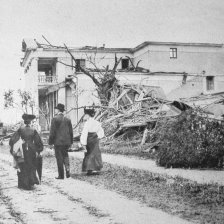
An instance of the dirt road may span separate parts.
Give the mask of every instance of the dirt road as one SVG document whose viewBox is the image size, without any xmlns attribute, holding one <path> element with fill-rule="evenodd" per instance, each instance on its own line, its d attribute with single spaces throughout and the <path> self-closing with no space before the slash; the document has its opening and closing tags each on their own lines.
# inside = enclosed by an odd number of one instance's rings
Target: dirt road
<svg viewBox="0 0 224 224">
<path fill-rule="evenodd" d="M 36 186 L 33 191 L 25 191 L 17 188 L 17 181 L 16 172 L 10 164 L 12 160 L 10 155 L 0 153 L 0 192 L 1 196 L 0 205 L 0 223 L 8 224 L 15 223 L 34 224 L 38 223 L 49 224 L 53 223 L 64 224 L 88 223 L 118 224 L 116 223 L 131 224 L 143 223 L 162 224 L 168 223 L 177 224 L 184 224 L 189 222 L 156 209 L 148 207 L 136 201 L 128 199 L 120 194 L 106 190 L 102 188 L 94 186 L 88 183 L 71 178 L 63 180 L 55 180 L 54 178 L 57 174 L 51 169 L 44 169 L 45 177 L 42 185 Z"/>
</svg>

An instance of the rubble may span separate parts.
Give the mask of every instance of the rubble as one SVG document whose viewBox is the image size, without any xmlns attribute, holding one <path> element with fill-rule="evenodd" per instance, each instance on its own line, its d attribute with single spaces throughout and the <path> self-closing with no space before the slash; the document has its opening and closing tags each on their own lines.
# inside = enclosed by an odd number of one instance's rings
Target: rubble
<svg viewBox="0 0 224 224">
<path fill-rule="evenodd" d="M 111 92 L 110 100 L 107 107 L 100 107 L 94 106 L 97 112 L 95 118 L 97 120 L 101 122 L 104 129 L 106 138 L 102 141 L 104 145 L 116 144 L 123 145 L 127 144 L 139 146 L 144 152 L 148 152 L 152 149 L 155 149 L 159 143 L 158 134 L 167 122 L 173 122 L 182 112 L 191 108 L 199 107 L 204 111 L 204 115 L 217 120 L 223 119 L 222 115 L 224 114 L 224 99 L 223 95 L 218 94 L 214 96 L 208 95 L 201 95 L 197 97 L 181 99 L 180 101 L 168 101 L 161 87 L 154 86 L 125 84 L 123 85 L 118 84 Z M 81 133 L 81 129 L 79 124 L 79 133 Z"/>
<path fill-rule="evenodd" d="M 94 106 L 97 112 L 95 118 L 95 119 L 101 122 L 104 129 L 106 138 L 104 140 L 104 144 L 112 144 L 115 142 L 127 142 L 140 145 L 144 145 L 147 140 L 148 147 L 155 147 L 158 143 L 153 136 L 158 131 L 157 122 L 164 118 L 170 118 L 178 116 L 183 111 L 190 107 L 184 103 L 168 101 L 163 91 L 160 87 L 143 85 L 126 85 L 119 85 L 112 91 L 108 107 L 100 107 Z M 81 125 L 75 129 L 81 132 Z"/>
</svg>

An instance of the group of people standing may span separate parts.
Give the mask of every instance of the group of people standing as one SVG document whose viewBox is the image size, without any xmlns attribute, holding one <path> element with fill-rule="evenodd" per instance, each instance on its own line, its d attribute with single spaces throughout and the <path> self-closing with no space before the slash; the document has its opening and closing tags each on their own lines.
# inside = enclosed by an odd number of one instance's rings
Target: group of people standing
<svg viewBox="0 0 224 224">
<path fill-rule="evenodd" d="M 41 152 L 43 151 L 43 143 L 37 130 L 30 125 L 35 116 L 34 115 L 24 114 L 22 117 L 24 121 L 24 126 L 22 126 L 14 133 L 9 142 L 10 148 L 10 152 L 18 162 L 18 167 L 17 171 L 18 179 L 18 187 L 24 189 L 29 190 L 33 188 L 34 184 L 39 184 L 40 182 L 37 176 L 36 171 L 37 166 L 36 165 L 37 157 L 41 156 Z M 50 149 L 54 147 L 58 171 L 58 175 L 55 179 L 64 179 L 65 175 L 68 179 L 70 176 L 70 168 L 68 150 L 73 143 L 73 130 L 71 120 L 63 115 L 65 110 L 64 105 L 59 103 L 55 108 L 55 117 L 52 119 L 51 124 L 49 138 Z M 85 154 L 82 165 L 82 171 L 89 175 L 97 175 L 103 166 L 100 148 L 99 147 L 99 139 L 104 138 L 104 132 L 101 126 L 101 123 L 94 119 L 95 112 L 94 109 L 84 109 L 84 117 L 85 123 L 80 138 L 80 142 L 85 152 Z M 23 159 L 21 160 L 14 150 L 14 146 L 20 138 L 23 141 L 22 150 Z"/>
</svg>

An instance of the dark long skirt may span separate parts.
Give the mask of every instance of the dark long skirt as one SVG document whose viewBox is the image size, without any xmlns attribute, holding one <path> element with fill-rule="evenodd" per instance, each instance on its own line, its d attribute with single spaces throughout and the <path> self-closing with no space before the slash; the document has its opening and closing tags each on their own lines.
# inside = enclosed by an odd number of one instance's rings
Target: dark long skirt
<svg viewBox="0 0 224 224">
<path fill-rule="evenodd" d="M 86 145 L 87 151 L 87 153 L 85 153 L 85 156 L 83 160 L 82 167 L 82 171 L 99 171 L 102 169 L 103 165 L 102 161 L 101 152 L 99 148 L 99 141 L 98 137 L 96 133 L 88 133 L 87 142 L 87 147 Z"/>
<path fill-rule="evenodd" d="M 28 150 L 24 149 L 23 148 L 24 156 L 24 162 L 18 164 L 19 166 L 19 171 L 17 171 L 18 179 L 18 187 L 27 190 L 31 190 L 34 185 L 35 184 L 39 184 L 39 181 L 36 174 L 36 152 L 31 149 Z"/>
</svg>

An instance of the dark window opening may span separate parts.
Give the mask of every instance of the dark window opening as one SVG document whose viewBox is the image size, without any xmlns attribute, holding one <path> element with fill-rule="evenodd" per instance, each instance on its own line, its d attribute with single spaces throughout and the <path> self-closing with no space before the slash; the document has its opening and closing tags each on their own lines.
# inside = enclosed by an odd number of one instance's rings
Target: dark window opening
<svg viewBox="0 0 224 224">
<path fill-rule="evenodd" d="M 86 61 L 84 60 L 86 59 L 76 59 L 76 72 L 81 72 L 80 67 L 85 68 Z"/>
<path fill-rule="evenodd" d="M 39 82 L 42 83 L 51 83 L 56 81 L 56 65 L 57 59 L 55 58 L 39 58 L 38 60 L 38 64 Z"/>
<path fill-rule="evenodd" d="M 207 76 L 206 79 L 207 90 L 210 91 L 210 90 L 214 90 L 214 76 Z"/>
<path fill-rule="evenodd" d="M 129 66 L 129 59 L 122 59 L 122 64 L 121 62 L 122 68 L 123 69 L 127 69 Z"/>
<path fill-rule="evenodd" d="M 170 48 L 170 58 L 175 59 L 177 58 L 177 48 Z"/>
</svg>

